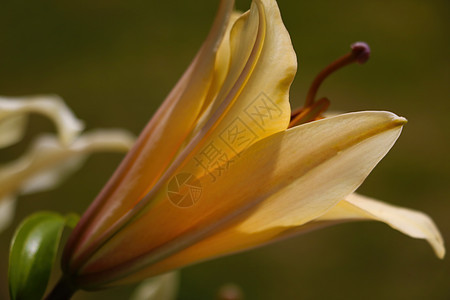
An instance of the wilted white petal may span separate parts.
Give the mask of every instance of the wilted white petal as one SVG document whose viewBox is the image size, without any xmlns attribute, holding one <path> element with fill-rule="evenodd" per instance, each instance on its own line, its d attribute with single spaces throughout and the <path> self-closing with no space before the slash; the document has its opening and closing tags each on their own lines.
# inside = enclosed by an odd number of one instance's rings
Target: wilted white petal
<svg viewBox="0 0 450 300">
<path fill-rule="evenodd" d="M 53 166 L 52 168 L 44 169 L 40 172 L 34 176 L 32 176 L 24 181 L 20 190 L 20 194 L 30 194 L 48 190 L 58 185 L 62 182 L 74 172 L 79 169 L 86 159 L 86 155 L 78 155 L 67 159 L 58 164 Z"/>
<path fill-rule="evenodd" d="M 315 221 L 351 220 L 374 220 L 383 222 L 395 229 L 411 237 L 421 239 L 426 239 L 432 247 L 439 258 L 443 258 L 445 254 L 445 250 L 443 240 L 441 234 L 432 220 L 429 216 L 421 212 L 405 208 L 398 207 L 356 194 L 352 194 L 325 214 Z"/>
<path fill-rule="evenodd" d="M 69 146 L 62 146 L 56 136 L 52 135 L 45 135 L 38 138 L 34 143 L 29 152 L 17 160 L 1 167 L 0 168 L 0 198 L 10 194 L 35 192 L 40 191 L 54 187 L 70 174 L 76 170 L 90 153 L 108 151 L 127 152 L 134 142 L 134 138 L 127 132 L 119 130 L 99 130 L 81 135 Z"/>
<path fill-rule="evenodd" d="M 0 233 L 10 224 L 13 218 L 14 213 L 16 204 L 16 200 L 13 196 L 9 195 L 2 198 L 0 198 Z"/>
<path fill-rule="evenodd" d="M 14 144 L 21 140 L 23 136 L 27 119 L 25 116 L 19 115 L 8 118 L 4 120 L 0 120 L 0 148 L 4 148 Z"/>
<path fill-rule="evenodd" d="M 54 95 L 50 96 L 35 96 L 15 98 L 0 97 L 0 147 L 4 147 L 12 144 L 18 141 L 22 137 L 24 126 L 24 120 L 18 122 L 16 117 L 25 116 L 31 113 L 36 113 L 44 115 L 52 120 L 56 125 L 61 142 L 65 145 L 69 144 L 76 138 L 83 128 L 83 124 L 81 120 L 77 119 L 69 108 L 68 108 L 60 97 Z M 13 133 L 11 133 L 11 126 L 16 126 Z M 11 121 L 11 118 L 16 118 L 16 121 Z M 10 122 L 6 126 L 4 122 Z"/>
<path fill-rule="evenodd" d="M 148 279 L 142 282 L 138 287 L 133 294 L 131 298 L 133 300 L 171 300 L 176 298 L 177 291 L 178 289 L 179 277 L 177 272 L 172 272 Z"/>
</svg>

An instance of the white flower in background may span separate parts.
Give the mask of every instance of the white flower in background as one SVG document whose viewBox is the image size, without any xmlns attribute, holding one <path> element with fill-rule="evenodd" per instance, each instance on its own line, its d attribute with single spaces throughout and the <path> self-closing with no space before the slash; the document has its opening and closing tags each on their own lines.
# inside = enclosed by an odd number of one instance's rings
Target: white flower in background
<svg viewBox="0 0 450 300">
<path fill-rule="evenodd" d="M 179 282 L 179 274 L 175 271 L 158 276 L 147 279 L 140 283 L 132 295 L 130 299 L 133 300 L 174 300 L 177 294 Z"/>
<path fill-rule="evenodd" d="M 17 97 L 0 97 L 0 149 L 14 144 L 22 139 L 25 129 L 28 116 L 32 113 L 36 113 L 44 115 L 53 121 L 57 127 L 59 139 L 63 145 L 68 146 L 79 134 L 84 128 L 83 122 L 75 117 L 71 110 L 68 108 L 60 97 L 52 95 L 41 95 L 43 96 Z"/>
<path fill-rule="evenodd" d="M 134 137 L 129 133 L 123 130 L 97 130 L 81 134 L 84 127 L 83 122 L 77 118 L 58 96 L 33 96 L 16 98 L 8 97 L 0 97 L 0 149 L 10 146 L 18 142 L 23 138 L 26 127 L 28 116 L 33 113 L 44 115 L 53 121 L 59 134 L 43 134 L 35 139 L 30 149 L 21 157 L 16 160 L 0 166 L 0 232 L 7 227 L 13 218 L 16 200 L 19 195 L 28 194 L 48 190 L 55 187 L 62 181 L 74 172 L 79 169 L 89 154 L 95 152 L 127 152 L 134 142 Z"/>
</svg>

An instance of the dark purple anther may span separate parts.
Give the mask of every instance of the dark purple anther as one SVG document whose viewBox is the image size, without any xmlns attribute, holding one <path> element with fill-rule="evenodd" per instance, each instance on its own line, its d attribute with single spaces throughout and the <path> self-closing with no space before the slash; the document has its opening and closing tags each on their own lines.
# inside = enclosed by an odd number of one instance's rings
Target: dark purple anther
<svg viewBox="0 0 450 300">
<path fill-rule="evenodd" d="M 364 63 L 369 59 L 370 55 L 370 48 L 368 44 L 364 42 L 357 42 L 351 45 L 352 53 L 356 59 L 356 60 L 359 64 L 363 64 Z"/>
<path fill-rule="evenodd" d="M 327 77 L 332 73 L 341 68 L 352 63 L 357 62 L 361 64 L 365 63 L 369 59 L 370 55 L 370 47 L 366 43 L 362 42 L 357 42 L 351 45 L 351 52 L 339 58 L 333 62 L 319 73 L 312 83 L 307 95 L 306 98 L 304 107 L 308 107 L 313 105 L 316 95 L 318 89 L 323 80 Z"/>
</svg>

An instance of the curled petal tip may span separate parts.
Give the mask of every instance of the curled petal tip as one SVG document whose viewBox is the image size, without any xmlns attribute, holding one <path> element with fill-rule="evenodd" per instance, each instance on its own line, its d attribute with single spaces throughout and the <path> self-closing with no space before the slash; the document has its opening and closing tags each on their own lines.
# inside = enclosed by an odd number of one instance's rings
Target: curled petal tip
<svg viewBox="0 0 450 300">
<path fill-rule="evenodd" d="M 368 44 L 364 42 L 356 42 L 351 45 L 352 53 L 355 57 L 358 63 L 362 64 L 366 62 L 367 62 L 370 56 L 370 48 Z"/>
<path fill-rule="evenodd" d="M 386 111 L 381 111 L 378 113 L 386 114 L 386 121 L 395 125 L 396 126 L 402 126 L 406 124 L 408 122 L 406 118 L 399 116 L 394 113 Z"/>
<path fill-rule="evenodd" d="M 403 126 L 404 125 L 408 122 L 406 118 L 402 117 L 396 116 L 394 120 L 399 126 Z"/>
</svg>

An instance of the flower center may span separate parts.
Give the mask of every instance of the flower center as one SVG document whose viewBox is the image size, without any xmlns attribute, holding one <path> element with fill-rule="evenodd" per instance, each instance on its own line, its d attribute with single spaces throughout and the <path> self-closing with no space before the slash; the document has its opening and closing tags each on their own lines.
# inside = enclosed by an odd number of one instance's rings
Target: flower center
<svg viewBox="0 0 450 300">
<path fill-rule="evenodd" d="M 304 105 L 300 108 L 293 111 L 291 115 L 291 120 L 288 128 L 319 119 L 321 118 L 321 114 L 326 111 L 330 103 L 330 101 L 326 98 L 321 98 L 316 101 L 315 99 L 319 88 L 323 81 L 331 74 L 337 70 L 345 66 L 355 62 L 362 64 L 368 60 L 370 56 L 370 48 L 365 42 L 357 42 L 351 45 L 351 51 L 333 62 L 320 72 L 316 77 L 310 87 Z"/>
</svg>

